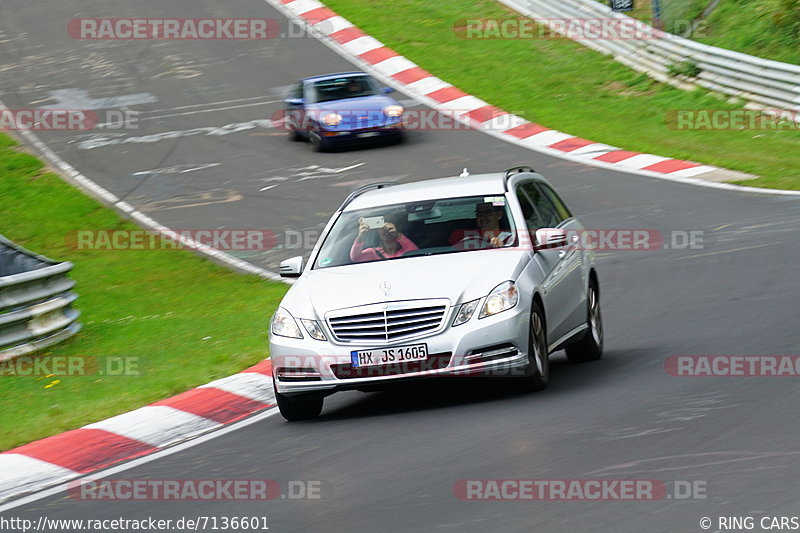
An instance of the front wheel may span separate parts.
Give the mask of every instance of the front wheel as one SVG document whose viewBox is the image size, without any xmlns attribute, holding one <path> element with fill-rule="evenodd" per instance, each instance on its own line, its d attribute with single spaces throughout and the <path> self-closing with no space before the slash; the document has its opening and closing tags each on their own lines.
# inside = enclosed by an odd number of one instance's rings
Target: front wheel
<svg viewBox="0 0 800 533">
<path fill-rule="evenodd" d="M 304 139 L 301 135 L 294 127 L 290 126 L 289 125 L 288 135 L 288 139 L 292 142 L 299 142 L 304 140 Z"/>
<path fill-rule="evenodd" d="M 328 151 L 330 148 L 330 143 L 325 139 L 321 136 L 321 131 L 317 131 L 311 130 L 309 133 L 309 142 L 312 150 L 319 153 Z"/>
<path fill-rule="evenodd" d="M 587 293 L 587 322 L 588 328 L 584 336 L 580 341 L 566 346 L 565 350 L 567 358 L 570 362 L 579 363 L 597 360 L 601 358 L 603 353 L 603 342 L 604 336 L 602 318 L 599 299 L 599 292 L 596 282 L 592 281 L 589 286 Z"/>
<path fill-rule="evenodd" d="M 525 388 L 531 391 L 538 391 L 546 388 L 549 380 L 549 357 L 544 313 L 543 312 L 539 303 L 534 301 L 531 312 L 528 353 L 528 375 L 524 378 L 526 387 Z"/>
<path fill-rule="evenodd" d="M 275 395 L 278 407 L 282 416 L 288 421 L 292 422 L 316 418 L 321 412 L 323 407 L 324 399 L 322 395 L 312 393 L 293 396 L 279 394 L 275 388 Z"/>
</svg>

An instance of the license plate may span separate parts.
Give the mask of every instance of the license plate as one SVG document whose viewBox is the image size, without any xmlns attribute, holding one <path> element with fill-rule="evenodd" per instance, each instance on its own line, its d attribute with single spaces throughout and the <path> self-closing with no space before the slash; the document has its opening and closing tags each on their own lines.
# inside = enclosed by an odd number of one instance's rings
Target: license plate
<svg viewBox="0 0 800 533">
<path fill-rule="evenodd" d="M 359 138 L 374 137 L 379 135 L 379 132 L 366 132 L 364 133 L 360 133 L 356 135 Z"/>
<path fill-rule="evenodd" d="M 351 351 L 351 363 L 353 367 L 358 368 L 416 361 L 426 360 L 428 356 L 427 344 L 417 344 L 397 347 L 355 351 Z"/>
</svg>

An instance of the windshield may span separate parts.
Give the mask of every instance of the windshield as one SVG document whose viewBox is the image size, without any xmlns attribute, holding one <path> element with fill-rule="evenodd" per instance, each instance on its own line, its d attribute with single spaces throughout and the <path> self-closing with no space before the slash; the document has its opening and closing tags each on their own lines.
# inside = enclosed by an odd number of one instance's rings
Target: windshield
<svg viewBox="0 0 800 533">
<path fill-rule="evenodd" d="M 366 262 L 392 260 L 416 256 L 463 252 L 507 247 L 516 245 L 516 235 L 513 229 L 512 218 L 504 195 L 444 199 L 391 205 L 345 212 L 337 219 L 324 241 L 313 268 L 325 268 Z"/>
<path fill-rule="evenodd" d="M 309 103 L 317 103 L 347 99 L 375 95 L 380 93 L 379 88 L 373 79 L 368 76 L 349 76 L 339 78 L 331 79 L 315 82 L 310 89 L 309 94 Z"/>
</svg>

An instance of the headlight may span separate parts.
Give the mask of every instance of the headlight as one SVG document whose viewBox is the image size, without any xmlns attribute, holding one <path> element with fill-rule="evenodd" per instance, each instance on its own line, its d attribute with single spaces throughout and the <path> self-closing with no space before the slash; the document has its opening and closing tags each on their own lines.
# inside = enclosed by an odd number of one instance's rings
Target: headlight
<svg viewBox="0 0 800 533">
<path fill-rule="evenodd" d="M 330 126 L 334 126 L 339 125 L 342 121 L 342 116 L 337 113 L 328 113 L 322 116 L 322 120 L 325 125 Z"/>
<path fill-rule="evenodd" d="M 402 115 L 404 111 L 404 107 L 397 105 L 391 105 L 384 108 L 384 113 L 389 117 L 398 117 Z"/>
<path fill-rule="evenodd" d="M 518 303 L 519 296 L 514 281 L 507 281 L 502 283 L 493 289 L 487 298 L 479 314 L 479 318 L 490 316 L 512 308 Z"/>
<path fill-rule="evenodd" d="M 327 339 L 325 335 L 318 322 L 314 320 L 301 319 L 302 324 L 310 336 L 315 339 L 321 341 L 326 341 Z"/>
<path fill-rule="evenodd" d="M 304 338 L 295 320 L 288 311 L 281 307 L 279 307 L 272 319 L 272 325 L 271 330 L 274 335 L 292 338 Z"/>
<path fill-rule="evenodd" d="M 470 320 L 474 313 L 480 300 L 472 300 L 474 301 L 467 302 L 461 305 L 457 313 L 452 325 L 457 326 L 462 324 Z"/>
</svg>

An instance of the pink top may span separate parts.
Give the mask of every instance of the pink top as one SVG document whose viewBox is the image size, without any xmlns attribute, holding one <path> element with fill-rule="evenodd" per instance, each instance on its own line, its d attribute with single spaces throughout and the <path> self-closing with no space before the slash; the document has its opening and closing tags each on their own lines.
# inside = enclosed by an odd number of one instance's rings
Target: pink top
<svg viewBox="0 0 800 533">
<path fill-rule="evenodd" d="M 398 248 L 396 252 L 392 254 L 387 253 L 382 246 L 371 248 L 363 249 L 363 244 L 356 239 L 350 251 L 350 257 L 353 262 L 362 262 L 373 261 L 386 258 L 396 258 L 409 251 L 419 249 L 411 240 L 402 234 L 397 240 Z"/>
</svg>

